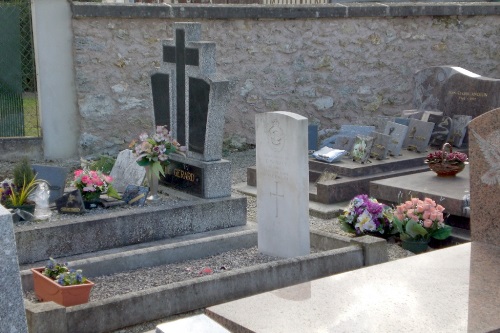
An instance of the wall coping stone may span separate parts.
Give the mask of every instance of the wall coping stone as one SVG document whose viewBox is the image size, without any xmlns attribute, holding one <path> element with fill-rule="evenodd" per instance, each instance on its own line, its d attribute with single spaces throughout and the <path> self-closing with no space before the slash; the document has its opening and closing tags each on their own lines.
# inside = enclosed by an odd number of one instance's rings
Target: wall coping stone
<svg viewBox="0 0 500 333">
<path fill-rule="evenodd" d="M 441 16 L 500 15 L 500 2 L 421 2 L 357 3 L 334 3 L 323 5 L 225 5 L 189 4 L 142 4 L 98 3 L 72 2 L 72 12 L 74 18 L 98 17 L 121 18 L 149 18 L 156 19 L 160 18 L 181 19 L 295 19 L 330 18 L 377 17 L 426 16 Z"/>
</svg>

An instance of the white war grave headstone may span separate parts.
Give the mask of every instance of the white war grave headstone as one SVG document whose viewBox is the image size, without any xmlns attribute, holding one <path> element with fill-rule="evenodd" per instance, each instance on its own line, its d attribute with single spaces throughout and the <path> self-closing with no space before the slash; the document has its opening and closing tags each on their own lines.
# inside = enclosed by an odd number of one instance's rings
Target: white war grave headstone
<svg viewBox="0 0 500 333">
<path fill-rule="evenodd" d="M 265 254 L 287 258 L 310 254 L 310 243 L 308 205 L 309 201 L 308 136 L 308 118 L 289 112 L 279 111 L 257 114 L 256 119 L 257 202 L 258 242 L 259 251 Z"/>
</svg>

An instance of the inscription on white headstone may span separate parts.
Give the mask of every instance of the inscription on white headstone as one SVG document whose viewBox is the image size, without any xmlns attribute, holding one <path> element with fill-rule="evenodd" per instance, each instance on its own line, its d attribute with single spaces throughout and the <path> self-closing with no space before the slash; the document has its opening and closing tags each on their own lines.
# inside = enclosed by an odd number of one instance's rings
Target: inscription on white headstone
<svg viewBox="0 0 500 333">
<path fill-rule="evenodd" d="M 260 114 L 256 115 L 256 132 L 257 188 L 258 247 L 260 252 L 270 255 L 288 258 L 303 255 L 310 254 L 308 202 L 309 190 L 308 163 L 308 148 L 307 144 L 308 128 L 307 118 L 289 112 L 280 111 Z"/>
</svg>

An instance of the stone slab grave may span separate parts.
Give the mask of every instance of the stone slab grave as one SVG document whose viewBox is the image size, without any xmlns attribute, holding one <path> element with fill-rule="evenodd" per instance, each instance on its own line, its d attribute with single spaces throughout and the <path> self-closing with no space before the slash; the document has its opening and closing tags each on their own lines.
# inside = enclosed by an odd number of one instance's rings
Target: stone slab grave
<svg viewBox="0 0 500 333">
<path fill-rule="evenodd" d="M 16 247 L 16 243 L 14 235 L 14 230 L 11 213 L 0 204 L 0 292 L 2 299 L 0 303 L 0 320 L 1 330 L 6 332 L 27 333 L 28 329 L 20 277 L 19 272 L 19 266 Z"/>
<path fill-rule="evenodd" d="M 64 193 L 65 185 L 69 170 L 68 168 L 42 165 L 33 164 L 32 166 L 34 171 L 37 175 L 37 178 L 45 180 L 49 185 L 50 194 L 49 201 L 51 203 L 62 196 Z"/>
<path fill-rule="evenodd" d="M 151 80 L 155 125 L 167 125 L 178 142 L 187 147 L 186 156 L 174 154 L 170 156 L 169 163 L 163 183 L 205 198 L 215 198 L 231 196 L 231 186 L 229 174 L 231 169 L 230 162 L 222 159 L 222 149 L 224 118 L 229 98 L 228 81 L 216 73 L 215 42 L 200 41 L 201 35 L 201 23 L 173 23 L 174 39 L 163 41 L 163 50 L 161 69 L 151 76 Z"/>
<path fill-rule="evenodd" d="M 414 76 L 415 88 L 413 98 L 413 103 L 414 107 L 420 110 L 435 110 L 442 111 L 445 116 L 462 115 L 466 115 L 474 118 L 497 107 L 500 107 L 500 79 L 485 77 L 469 71 L 461 67 L 445 66 L 435 66 L 418 71 Z"/>
<path fill-rule="evenodd" d="M 280 111 L 260 114 L 256 115 L 256 133 L 257 188 L 258 247 L 260 252 L 270 255 L 288 258 L 309 254 L 310 249 L 309 230 L 308 199 L 309 180 L 308 173 L 307 118 L 290 112 Z"/>
<path fill-rule="evenodd" d="M 145 167 L 138 165 L 136 160 L 137 158 L 134 154 L 132 150 L 126 149 L 119 153 L 111 171 L 109 176 L 113 177 L 113 187 L 119 192 L 123 193 L 128 185 L 132 185 L 139 186 L 143 184 L 146 173 Z"/>
</svg>

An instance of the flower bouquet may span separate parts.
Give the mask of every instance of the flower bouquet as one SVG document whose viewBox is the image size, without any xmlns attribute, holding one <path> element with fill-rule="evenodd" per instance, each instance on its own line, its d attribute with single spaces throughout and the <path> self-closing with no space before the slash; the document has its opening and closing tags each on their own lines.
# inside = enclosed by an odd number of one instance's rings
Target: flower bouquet
<svg viewBox="0 0 500 333">
<path fill-rule="evenodd" d="M 426 158 L 425 163 L 429 165 L 430 169 L 437 173 L 438 176 L 454 176 L 463 170 L 465 166 L 468 162 L 468 158 L 465 153 L 457 152 L 453 152 L 450 143 L 445 143 L 442 148 L 442 150 L 438 150 L 434 152 L 429 153 Z M 445 148 L 449 148 L 449 152 L 446 152 Z"/>
<path fill-rule="evenodd" d="M 74 171 L 74 179 L 72 185 L 74 186 L 81 192 L 83 200 L 89 202 L 98 201 L 101 194 L 106 193 L 111 197 L 119 198 L 119 195 L 113 187 L 111 183 L 112 183 L 113 179 L 111 176 L 105 174 L 100 171 L 90 170 L 87 168 L 82 169 Z"/>
<path fill-rule="evenodd" d="M 370 233 L 371 234 L 380 234 L 388 237 L 393 231 L 392 223 L 393 211 L 389 206 L 381 203 L 365 194 L 363 194 L 355 197 L 351 200 L 348 206 L 339 217 L 339 222 L 342 224 L 342 230 L 359 235 Z"/>
<path fill-rule="evenodd" d="M 408 240 L 429 242 L 431 237 L 440 240 L 446 239 L 451 233 L 451 227 L 444 224 L 444 212 L 445 208 L 429 198 L 426 198 L 422 201 L 417 198 L 413 198 L 397 206 L 394 215 L 393 223 L 400 235 L 402 241 Z"/>
</svg>

